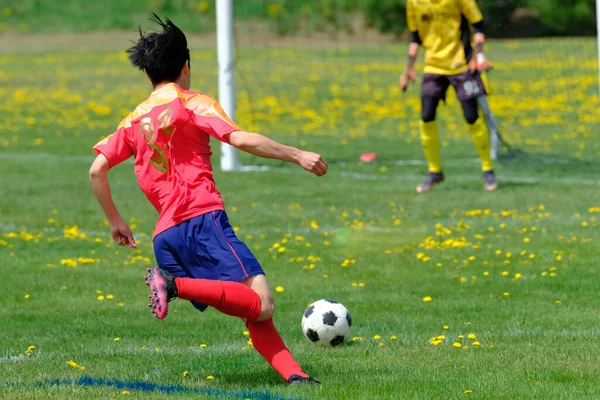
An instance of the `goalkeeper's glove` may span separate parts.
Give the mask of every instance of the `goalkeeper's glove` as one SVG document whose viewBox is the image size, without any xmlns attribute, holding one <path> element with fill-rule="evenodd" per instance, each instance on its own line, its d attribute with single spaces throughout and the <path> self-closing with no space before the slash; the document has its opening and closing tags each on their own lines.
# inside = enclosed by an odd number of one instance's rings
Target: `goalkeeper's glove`
<svg viewBox="0 0 600 400">
<path fill-rule="evenodd" d="M 492 65 L 488 62 L 483 52 L 480 52 L 476 54 L 476 56 L 470 61 L 469 65 L 469 69 L 472 74 L 483 71 L 488 71 L 492 69 Z"/>
</svg>

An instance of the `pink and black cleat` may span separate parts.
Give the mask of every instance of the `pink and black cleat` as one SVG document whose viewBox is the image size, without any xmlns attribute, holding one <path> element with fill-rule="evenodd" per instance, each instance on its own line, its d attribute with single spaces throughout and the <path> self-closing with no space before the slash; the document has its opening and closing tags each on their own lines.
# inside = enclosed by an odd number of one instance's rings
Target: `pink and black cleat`
<svg viewBox="0 0 600 400">
<path fill-rule="evenodd" d="M 149 296 L 150 301 L 149 306 L 152 312 L 156 318 L 163 319 L 167 316 L 168 310 L 168 302 L 177 297 L 177 287 L 175 281 L 175 277 L 171 274 L 158 268 L 148 268 L 148 274 L 145 278 L 146 283 L 149 287 L 151 292 Z"/>
</svg>

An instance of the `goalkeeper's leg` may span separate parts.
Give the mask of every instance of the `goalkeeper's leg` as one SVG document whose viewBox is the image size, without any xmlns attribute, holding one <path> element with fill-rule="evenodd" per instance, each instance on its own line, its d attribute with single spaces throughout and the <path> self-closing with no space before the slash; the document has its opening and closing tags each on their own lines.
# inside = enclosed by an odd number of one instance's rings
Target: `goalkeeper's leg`
<svg viewBox="0 0 600 400">
<path fill-rule="evenodd" d="M 491 157 L 489 136 L 488 131 L 483 118 L 479 118 L 477 97 L 472 99 L 461 101 L 465 119 L 469 125 L 469 128 L 477 151 L 482 162 L 482 168 L 484 180 L 484 188 L 489 191 L 495 190 L 497 187 L 497 182 L 493 170 L 493 162 Z"/>
</svg>

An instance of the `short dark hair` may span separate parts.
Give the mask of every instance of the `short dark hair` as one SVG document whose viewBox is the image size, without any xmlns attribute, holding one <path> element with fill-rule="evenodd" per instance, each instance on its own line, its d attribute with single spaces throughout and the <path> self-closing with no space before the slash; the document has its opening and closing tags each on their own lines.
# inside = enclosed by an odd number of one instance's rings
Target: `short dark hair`
<svg viewBox="0 0 600 400">
<path fill-rule="evenodd" d="M 165 81 L 175 81 L 179 76 L 186 61 L 190 61 L 190 53 L 187 47 L 187 40 L 184 33 L 168 18 L 164 23 L 154 12 L 150 20 L 159 24 L 162 28 L 162 32 L 145 33 L 139 28 L 140 38 L 134 46 L 127 50 L 131 63 L 148 74 L 154 86 Z"/>
</svg>

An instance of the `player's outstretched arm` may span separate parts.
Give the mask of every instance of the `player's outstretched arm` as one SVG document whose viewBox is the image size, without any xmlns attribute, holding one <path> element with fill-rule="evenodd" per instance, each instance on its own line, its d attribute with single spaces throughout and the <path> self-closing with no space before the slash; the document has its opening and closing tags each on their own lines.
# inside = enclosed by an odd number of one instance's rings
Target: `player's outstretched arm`
<svg viewBox="0 0 600 400">
<path fill-rule="evenodd" d="M 295 163 L 307 171 L 319 176 L 324 176 L 327 172 L 328 166 L 325 160 L 319 154 L 305 151 L 292 147 L 281 144 L 260 134 L 242 131 L 236 131 L 230 134 L 229 139 L 230 144 L 238 149 L 263 158 L 275 159 L 288 162 Z"/>
<path fill-rule="evenodd" d="M 99 154 L 96 158 L 91 167 L 89 172 L 90 182 L 96 197 L 103 210 L 106 217 L 110 225 L 111 236 L 120 246 L 128 246 L 132 248 L 136 248 L 136 243 L 131 230 L 128 225 L 124 222 L 117 209 L 112 198 L 110 187 L 108 182 L 107 175 L 109 168 L 109 161 L 103 154 Z"/>
</svg>

